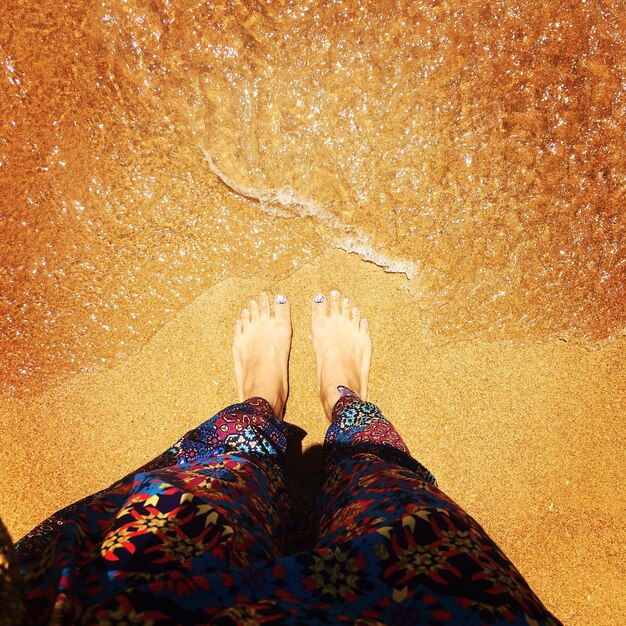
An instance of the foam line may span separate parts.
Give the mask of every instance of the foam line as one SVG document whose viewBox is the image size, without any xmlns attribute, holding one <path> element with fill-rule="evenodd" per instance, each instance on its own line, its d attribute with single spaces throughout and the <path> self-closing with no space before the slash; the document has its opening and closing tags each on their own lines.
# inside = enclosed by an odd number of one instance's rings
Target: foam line
<svg viewBox="0 0 626 626">
<path fill-rule="evenodd" d="M 413 281 L 418 274 L 418 264 L 412 261 L 393 259 L 382 253 L 377 251 L 368 236 L 355 226 L 344 224 L 336 217 L 308 198 L 300 196 L 291 189 L 283 188 L 278 190 L 264 189 L 249 187 L 237 183 L 217 167 L 209 151 L 203 148 L 203 153 L 212 172 L 233 191 L 240 195 L 260 202 L 261 209 L 274 216 L 289 218 L 298 217 L 310 217 L 316 219 L 335 233 L 343 233 L 343 237 L 337 241 L 332 241 L 318 229 L 317 231 L 321 238 L 335 248 L 356 254 L 363 260 L 374 264 L 382 268 L 385 272 L 403 274 L 409 281 Z M 279 210 L 274 206 L 276 203 L 285 208 L 287 212 Z"/>
</svg>

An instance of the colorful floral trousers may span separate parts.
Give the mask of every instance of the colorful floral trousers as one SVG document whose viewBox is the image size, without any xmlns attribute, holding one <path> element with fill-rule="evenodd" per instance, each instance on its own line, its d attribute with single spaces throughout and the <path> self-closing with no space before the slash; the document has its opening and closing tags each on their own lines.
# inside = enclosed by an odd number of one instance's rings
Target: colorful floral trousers
<svg viewBox="0 0 626 626">
<path fill-rule="evenodd" d="M 437 488 L 434 477 L 412 457 L 399 435 L 374 404 L 365 402 L 345 387 L 341 391 L 324 444 L 324 478 L 316 509 L 317 531 L 314 546 L 290 553 L 286 541 L 296 525 L 287 494 L 283 466 L 288 441 L 297 428 L 276 418 L 269 404 L 261 397 L 230 406 L 190 432 L 164 454 L 108 488 L 56 513 L 16 544 L 18 564 L 23 581 L 27 624 L 394 624 L 558 624 L 511 563 L 475 520 Z"/>
</svg>

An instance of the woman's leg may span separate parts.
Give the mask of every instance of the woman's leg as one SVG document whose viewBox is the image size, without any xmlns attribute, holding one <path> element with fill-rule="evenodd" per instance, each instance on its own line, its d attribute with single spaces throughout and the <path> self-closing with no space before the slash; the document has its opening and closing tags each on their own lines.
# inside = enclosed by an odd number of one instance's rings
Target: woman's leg
<svg viewBox="0 0 626 626">
<path fill-rule="evenodd" d="M 241 403 L 230 406 L 190 432 L 160 456 L 104 490 L 56 513 L 17 543 L 17 555 L 23 577 L 30 622 L 41 622 L 54 613 L 84 615 L 132 602 L 132 611 L 142 613 L 141 597 L 145 597 L 145 584 L 149 585 L 153 610 L 172 602 L 168 595 L 206 591 L 206 575 L 279 555 L 291 518 L 283 480 L 282 465 L 288 437 L 296 429 L 276 417 L 282 416 L 287 395 L 287 368 L 291 336 L 289 304 L 270 304 L 263 294 L 259 304 L 253 302 L 236 322 L 233 351 L 237 379 Z M 189 610 L 193 610 L 194 600 L 188 600 Z"/>
<path fill-rule="evenodd" d="M 369 611 L 383 621 L 391 618 L 403 624 L 411 615 L 414 623 L 498 623 L 557 623 L 530 588 L 517 570 L 475 520 L 437 488 L 434 477 L 412 457 L 398 433 L 376 406 L 361 399 L 365 397 L 371 347 L 367 326 L 338 294 L 331 294 L 330 304 L 313 302 L 313 339 L 318 369 L 318 381 L 322 403 L 331 422 L 325 441 L 326 477 L 319 503 L 320 524 L 316 550 L 328 556 L 328 572 L 321 571 L 318 579 L 326 581 L 329 573 L 346 588 L 368 585 Z"/>
</svg>

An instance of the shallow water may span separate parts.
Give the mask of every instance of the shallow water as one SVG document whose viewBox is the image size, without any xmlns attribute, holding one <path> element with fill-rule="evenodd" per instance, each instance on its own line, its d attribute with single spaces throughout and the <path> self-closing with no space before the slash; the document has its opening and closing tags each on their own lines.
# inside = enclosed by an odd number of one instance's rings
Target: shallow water
<svg viewBox="0 0 626 626">
<path fill-rule="evenodd" d="M 392 271 L 405 273 L 431 338 L 546 340 L 561 338 L 595 348 L 622 335 L 626 326 L 626 174 L 624 169 L 626 108 L 626 13 L 622 4 L 564 0 L 539 7 L 533 2 L 236 2 L 105 0 L 96 6 L 46 1 L 15 2 L 3 8 L 0 24 L 0 249 L 1 323 L 0 391 L 17 395 L 38 391 L 65 376 L 102 367 L 133 352 L 182 307 L 208 287 L 228 277 L 256 275 L 273 284 L 332 245 L 353 252 Z"/>
</svg>

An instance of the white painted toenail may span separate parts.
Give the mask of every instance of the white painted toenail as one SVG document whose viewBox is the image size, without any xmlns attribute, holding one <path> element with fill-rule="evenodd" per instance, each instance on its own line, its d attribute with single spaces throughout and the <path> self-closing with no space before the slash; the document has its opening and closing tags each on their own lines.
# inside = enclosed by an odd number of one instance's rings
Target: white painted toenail
<svg viewBox="0 0 626 626">
<path fill-rule="evenodd" d="M 242 315 L 245 316 L 249 315 L 249 310 L 247 309 L 243 309 L 242 311 Z"/>
<path fill-rule="evenodd" d="M 286 297 L 284 295 L 280 294 L 276 296 L 276 302 L 279 304 L 285 304 L 287 301 Z"/>
<path fill-rule="evenodd" d="M 331 297 L 336 298 L 339 296 L 339 291 L 335 290 L 334 290 L 330 292 Z"/>
<path fill-rule="evenodd" d="M 325 299 L 323 295 L 321 294 L 319 294 L 315 296 L 315 301 L 316 303 L 320 303 L 324 302 Z"/>
</svg>

